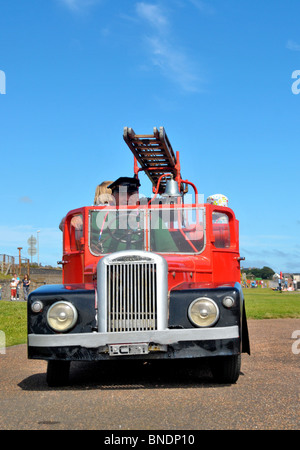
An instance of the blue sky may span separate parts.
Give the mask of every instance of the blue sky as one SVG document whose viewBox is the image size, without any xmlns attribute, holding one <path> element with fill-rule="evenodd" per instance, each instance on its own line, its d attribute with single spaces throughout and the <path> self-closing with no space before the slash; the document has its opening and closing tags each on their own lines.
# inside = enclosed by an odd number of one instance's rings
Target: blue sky
<svg viewBox="0 0 300 450">
<path fill-rule="evenodd" d="M 300 132 L 300 96 L 295 71 L 300 70 L 300 4 L 298 0 L 159 0 L 155 1 L 115 0 L 11 0 L 0 3 L 0 69 L 5 75 L 5 90 L 0 86 L 1 213 L 0 230 L 0 253 L 18 255 L 17 247 L 23 247 L 22 255 L 27 258 L 27 239 L 39 229 L 40 263 L 54 265 L 61 257 L 62 237 L 57 225 L 68 210 L 93 203 L 95 186 L 102 181 L 133 175 L 133 159 L 122 137 L 124 126 L 132 127 L 138 134 L 152 133 L 153 127 L 164 126 L 174 149 L 180 151 L 183 178 L 193 181 L 205 198 L 214 193 L 224 193 L 240 222 L 240 253 L 246 257 L 244 267 L 268 265 L 276 271 L 300 272 L 299 152 Z M 147 195 L 150 187 L 146 184 L 140 191 Z"/>
</svg>

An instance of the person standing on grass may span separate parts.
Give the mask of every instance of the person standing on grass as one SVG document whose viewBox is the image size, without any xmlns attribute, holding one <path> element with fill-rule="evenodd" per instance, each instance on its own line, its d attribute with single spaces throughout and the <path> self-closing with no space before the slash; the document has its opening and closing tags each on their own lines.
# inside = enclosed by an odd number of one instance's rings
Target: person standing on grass
<svg viewBox="0 0 300 450">
<path fill-rule="evenodd" d="M 11 301 L 16 300 L 16 298 L 17 282 L 15 278 L 12 278 L 10 285 L 11 291 Z"/>
<path fill-rule="evenodd" d="M 19 283 L 20 285 L 20 279 L 15 272 L 14 277 L 14 278 L 16 282 L 16 299 L 19 300 L 19 294 L 20 288 Z"/>
<path fill-rule="evenodd" d="M 23 279 L 22 281 L 23 285 L 24 301 L 27 301 L 28 299 L 30 283 L 30 280 L 27 274 L 25 274 Z"/>
</svg>

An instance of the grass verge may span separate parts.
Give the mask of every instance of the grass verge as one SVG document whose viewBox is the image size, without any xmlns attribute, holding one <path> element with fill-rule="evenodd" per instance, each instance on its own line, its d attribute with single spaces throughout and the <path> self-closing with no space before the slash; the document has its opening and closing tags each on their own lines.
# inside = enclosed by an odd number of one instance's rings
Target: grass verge
<svg viewBox="0 0 300 450">
<path fill-rule="evenodd" d="M 0 301 L 0 330 L 5 333 L 5 343 L 7 347 L 14 345 L 22 344 L 27 342 L 27 302 L 7 301 Z"/>
<path fill-rule="evenodd" d="M 300 318 L 300 292 L 284 292 L 274 291 L 270 289 L 253 288 L 255 289 L 249 289 L 244 289 L 245 302 L 247 317 L 253 319 L 266 319 L 289 318 Z"/>
</svg>

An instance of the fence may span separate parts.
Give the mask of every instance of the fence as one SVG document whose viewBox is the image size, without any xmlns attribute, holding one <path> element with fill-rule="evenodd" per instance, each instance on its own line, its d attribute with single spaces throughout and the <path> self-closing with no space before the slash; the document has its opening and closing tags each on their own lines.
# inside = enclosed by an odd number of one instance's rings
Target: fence
<svg viewBox="0 0 300 450">
<path fill-rule="evenodd" d="M 0 254 L 0 271 L 5 275 L 17 273 L 19 275 L 27 273 L 29 276 L 30 272 L 30 268 L 29 259 L 27 258 L 21 258 L 20 256 L 16 257 L 4 254 Z"/>
</svg>

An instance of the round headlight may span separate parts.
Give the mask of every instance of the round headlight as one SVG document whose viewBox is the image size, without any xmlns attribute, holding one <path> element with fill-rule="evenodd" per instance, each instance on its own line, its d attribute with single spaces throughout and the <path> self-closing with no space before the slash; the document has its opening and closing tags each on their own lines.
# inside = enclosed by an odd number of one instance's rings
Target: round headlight
<svg viewBox="0 0 300 450">
<path fill-rule="evenodd" d="M 47 320 L 50 327 L 54 330 L 60 332 L 64 332 L 68 330 L 74 326 L 77 320 L 78 315 L 75 307 L 69 302 L 60 301 L 53 304 L 49 309 L 47 315 Z"/>
<path fill-rule="evenodd" d="M 202 297 L 193 301 L 189 307 L 188 314 L 189 318 L 193 324 L 199 327 L 207 327 L 211 326 L 216 323 L 219 317 L 219 310 L 217 305 L 211 298 Z"/>
</svg>

